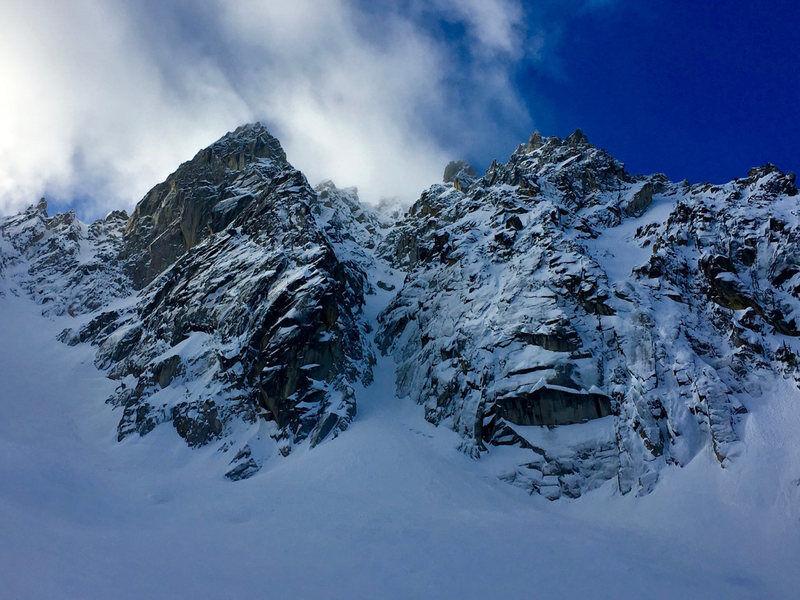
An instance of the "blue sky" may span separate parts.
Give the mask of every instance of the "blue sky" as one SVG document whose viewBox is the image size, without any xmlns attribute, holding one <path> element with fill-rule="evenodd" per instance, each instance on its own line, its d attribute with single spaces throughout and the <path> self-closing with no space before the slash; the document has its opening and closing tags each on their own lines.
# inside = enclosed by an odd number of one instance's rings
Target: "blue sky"
<svg viewBox="0 0 800 600">
<path fill-rule="evenodd" d="M 798 170 L 800 83 L 797 66 L 800 3 L 781 0 L 770 2 L 583 0 L 247 0 L 237 1 L 78 0 L 55 4 L 42 0 L 5 0 L 0 33 L 0 214 L 17 210 L 45 194 L 57 209 L 72 207 L 88 219 L 119 207 L 130 208 L 154 185 L 195 152 L 245 121 L 264 120 L 283 144 L 291 162 L 314 182 L 331 177 L 338 185 L 356 185 L 367 202 L 394 195 L 412 202 L 427 185 L 438 180 L 448 159 L 464 157 L 483 169 L 494 158 L 502 160 L 534 130 L 563 137 L 578 127 L 637 173 L 664 172 L 674 179 L 724 181 L 745 174 L 748 168 L 771 160 L 785 170 Z"/>
<path fill-rule="evenodd" d="M 725 181 L 743 175 L 749 167 L 772 161 L 785 170 L 798 170 L 800 160 L 800 1 L 652 1 L 633 3 L 617 2 L 604 11 L 590 11 L 573 17 L 557 48 L 552 48 L 558 66 L 554 72 L 537 62 L 521 66 L 514 80 L 530 105 L 540 107 L 538 125 L 545 132 L 563 135 L 580 126 L 593 142 L 606 148 L 637 172 L 663 171 L 674 179 Z"/>
</svg>

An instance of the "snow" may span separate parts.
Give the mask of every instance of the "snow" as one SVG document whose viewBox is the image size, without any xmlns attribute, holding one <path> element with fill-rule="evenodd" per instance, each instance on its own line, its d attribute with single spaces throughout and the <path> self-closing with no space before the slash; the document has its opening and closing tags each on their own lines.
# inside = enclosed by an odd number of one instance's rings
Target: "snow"
<svg viewBox="0 0 800 600">
<path fill-rule="evenodd" d="M 613 417 L 604 417 L 579 424 L 563 425 L 557 428 L 540 426 L 526 426 L 514 425 L 513 429 L 531 443 L 539 447 L 545 447 L 556 453 L 577 445 L 582 442 L 591 441 L 599 437 L 614 438 L 614 426 Z"/>
<path fill-rule="evenodd" d="M 581 242 L 590 252 L 595 260 L 602 265 L 611 282 L 623 282 L 630 278 L 631 272 L 634 268 L 646 262 L 652 253 L 651 248 L 641 246 L 634 236 L 638 229 L 653 223 L 664 223 L 677 202 L 674 197 L 662 195 L 655 195 L 651 204 L 639 218 L 628 218 L 616 227 L 606 230 L 597 239 L 582 240 Z"/>
<path fill-rule="evenodd" d="M 369 598 L 589 597 L 598 598 L 792 598 L 798 586 L 800 453 L 795 433 L 800 425 L 800 403 L 788 385 L 776 381 L 773 400 L 755 408 L 747 422 L 746 451 L 729 469 L 720 469 L 708 452 L 681 469 L 667 469 L 654 492 L 644 497 L 620 496 L 611 483 L 577 500 L 551 503 L 497 480 L 492 462 L 517 448 L 496 448 L 487 460 L 473 461 L 456 449 L 458 434 L 425 422 L 419 406 L 394 396 L 394 366 L 388 358 L 379 359 L 373 385 L 358 390 L 359 415 L 345 434 L 312 450 L 300 447 L 284 460 L 271 461 L 251 479 L 233 483 L 216 474 L 214 448 L 188 449 L 167 426 L 115 443 L 116 414 L 103 402 L 115 385 L 92 366 L 92 347 L 68 347 L 53 340 L 68 318 L 44 319 L 33 302 L 9 294 L 0 301 L 0 363 L 3 372 L 0 405 L 0 578 L 6 598 L 212 598 L 235 597 Z M 366 319 L 375 316 L 392 294 L 378 289 L 367 298 Z M 375 273 L 384 281 L 399 283 L 402 273 Z"/>
</svg>

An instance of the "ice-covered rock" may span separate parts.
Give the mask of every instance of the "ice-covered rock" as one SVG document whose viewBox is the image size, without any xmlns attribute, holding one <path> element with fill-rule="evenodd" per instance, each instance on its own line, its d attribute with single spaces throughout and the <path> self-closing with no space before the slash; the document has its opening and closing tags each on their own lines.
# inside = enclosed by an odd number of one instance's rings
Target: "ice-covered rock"
<svg viewBox="0 0 800 600">
<path fill-rule="evenodd" d="M 129 295 L 132 289 L 130 280 L 124 273 L 117 259 L 122 243 L 122 234 L 128 215 L 123 211 L 115 211 L 88 226 L 80 221 L 72 211 L 50 217 L 46 200 L 42 199 L 19 214 L 0 219 L 0 277 L 12 280 L 42 306 L 44 315 L 77 315 L 97 310 L 115 299 Z"/>
<path fill-rule="evenodd" d="M 741 423 L 749 403 L 759 401 L 759 377 L 771 377 L 797 354 L 800 290 L 797 193 L 793 178 L 770 166 L 751 171 L 748 177 L 722 186 L 673 184 L 662 175 L 635 177 L 578 131 L 563 140 L 537 134 L 517 149 L 506 164 L 493 163 L 484 176 L 464 188 L 436 184 L 426 191 L 382 244 L 378 253 L 409 271 L 404 287 L 380 318 L 380 344 L 398 360 L 397 392 L 422 404 L 427 420 L 453 428 L 463 436 L 463 449 L 477 457 L 495 446 L 512 444 L 530 450 L 532 459 L 525 468 L 517 464 L 506 478 L 550 497 L 578 495 L 614 477 L 621 491 L 649 492 L 665 464 L 686 464 L 708 445 L 724 467 L 741 446 Z M 613 415 L 614 435 L 576 445 L 571 453 L 543 446 L 535 430 L 592 421 Z"/>
<path fill-rule="evenodd" d="M 49 216 L 44 201 L 0 222 L 0 293 L 25 293 L 41 304 L 44 314 L 79 317 L 60 337 L 67 344 L 95 344 L 97 364 L 119 383 L 109 402 L 119 410 L 118 438 L 145 434 L 168 422 L 191 447 L 215 444 L 224 458 L 222 472 L 235 481 L 255 474 L 270 454 L 285 455 L 301 442 L 313 446 L 344 431 L 357 414 L 357 389 L 370 381 L 376 359 L 396 367 L 397 402 L 408 396 L 422 406 L 420 417 L 459 433 L 461 450 L 475 458 L 490 456 L 499 478 L 551 499 L 579 496 L 612 480 L 621 493 L 651 491 L 665 466 L 686 464 L 706 450 L 725 468 L 741 452 L 748 409 L 763 401 L 761 382 L 781 377 L 800 385 L 800 207 L 794 176 L 766 164 L 725 185 L 674 183 L 662 175 L 636 176 L 578 131 L 564 139 L 533 134 L 504 164 L 495 161 L 480 178 L 463 160 L 449 164 L 443 177 L 406 210 L 390 199 L 373 208 L 360 203 L 356 188 L 339 188 L 328 180 L 312 188 L 262 124 L 238 127 L 185 163 L 143 198 L 130 217 L 118 211 L 88 226 L 71 213 Z M 376 319 L 378 296 L 389 304 Z"/>
</svg>

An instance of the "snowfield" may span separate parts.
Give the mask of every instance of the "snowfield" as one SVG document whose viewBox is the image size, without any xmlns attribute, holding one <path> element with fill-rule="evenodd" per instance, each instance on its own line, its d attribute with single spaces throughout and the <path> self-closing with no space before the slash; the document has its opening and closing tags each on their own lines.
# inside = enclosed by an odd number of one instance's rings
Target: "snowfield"
<svg viewBox="0 0 800 600">
<path fill-rule="evenodd" d="M 457 451 L 457 433 L 425 422 L 416 404 L 393 396 L 393 363 L 380 357 L 373 385 L 357 390 L 359 413 L 346 434 L 310 450 L 303 445 L 284 460 L 272 461 L 250 479 L 233 483 L 218 474 L 214 446 L 190 449 L 167 427 L 116 443 L 117 413 L 102 403 L 116 385 L 92 366 L 94 349 L 86 344 L 70 348 L 54 338 L 71 320 L 65 317 L 43 318 L 40 306 L 11 293 L 0 300 L 0 598 L 551 598 L 794 598 L 800 585 L 800 443 L 800 399 L 788 384 L 774 380 L 769 403 L 752 407 L 746 424 L 744 453 L 726 469 L 719 468 L 709 448 L 686 467 L 666 469 L 657 488 L 647 496 L 620 495 L 613 481 L 579 499 L 551 502 L 497 480 L 493 462 L 518 449 L 500 447 L 478 462 Z M 367 313 L 375 314 L 389 298 L 382 292 L 368 297 Z"/>
</svg>

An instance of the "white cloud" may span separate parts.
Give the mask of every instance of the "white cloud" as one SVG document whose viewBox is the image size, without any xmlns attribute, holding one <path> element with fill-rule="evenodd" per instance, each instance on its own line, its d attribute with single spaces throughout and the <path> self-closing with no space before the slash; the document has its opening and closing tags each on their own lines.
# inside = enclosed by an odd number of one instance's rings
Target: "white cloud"
<svg viewBox="0 0 800 600">
<path fill-rule="evenodd" d="M 334 0 L 193 3 L 121 2 L 77 0 L 70 2 L 5 1 L 0 26 L 0 212 L 16 211 L 45 192 L 65 199 L 81 198 L 81 212 L 91 216 L 122 206 L 129 208 L 151 187 L 198 150 L 238 124 L 258 118 L 266 120 L 284 145 L 290 160 L 314 181 L 329 176 L 342 185 L 357 185 L 369 201 L 388 194 L 414 199 L 420 190 L 440 176 L 443 164 L 480 138 L 497 134 L 498 120 L 529 118 L 509 82 L 510 63 L 519 54 L 523 13 L 514 0 L 441 1 L 439 8 L 444 19 L 461 22 L 470 37 L 471 58 L 460 55 L 454 45 L 423 26 L 418 10 L 370 12 L 369 6 Z M 464 129 L 446 144 L 430 127 Z"/>
<path fill-rule="evenodd" d="M 468 30 L 478 43 L 478 50 L 492 54 L 499 53 L 518 56 L 522 53 L 523 30 L 522 32 L 523 15 L 521 6 L 514 0 L 436 0 L 433 5 L 440 8 L 445 15 L 450 15 L 451 19 L 464 23 Z"/>
</svg>

